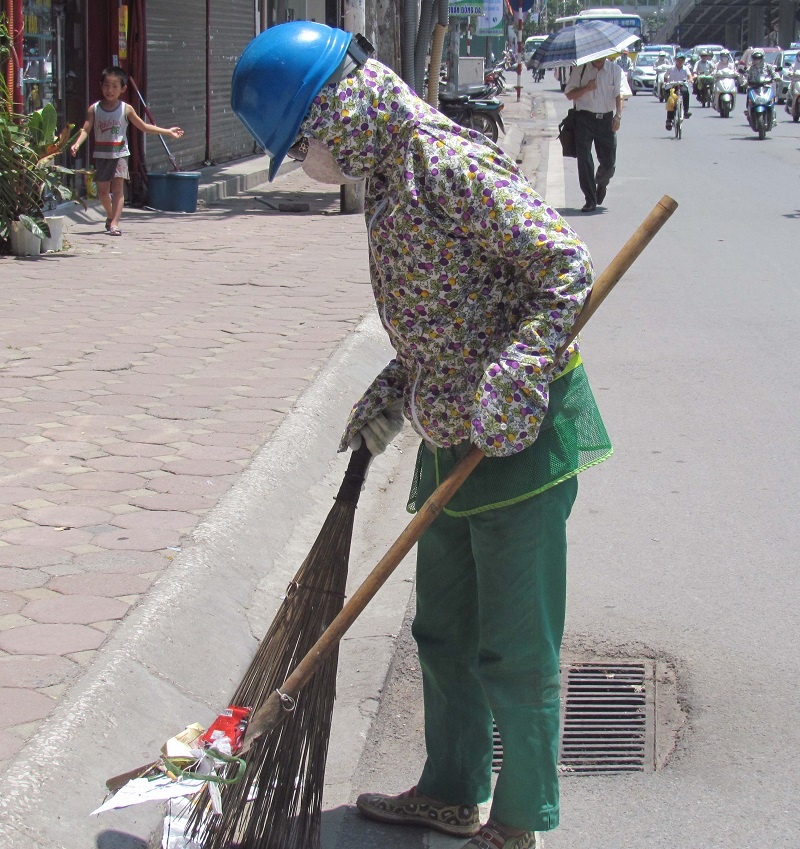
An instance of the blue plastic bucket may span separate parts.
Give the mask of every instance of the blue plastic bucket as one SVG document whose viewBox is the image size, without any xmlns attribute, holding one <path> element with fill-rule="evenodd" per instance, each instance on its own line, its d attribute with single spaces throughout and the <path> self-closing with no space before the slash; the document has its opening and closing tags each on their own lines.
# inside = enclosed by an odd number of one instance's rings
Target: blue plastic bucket
<svg viewBox="0 0 800 849">
<path fill-rule="evenodd" d="M 196 211 L 199 182 L 201 174 L 197 172 L 172 172 L 165 174 L 148 174 L 148 205 L 156 210 L 182 212 L 192 213 Z"/>
</svg>

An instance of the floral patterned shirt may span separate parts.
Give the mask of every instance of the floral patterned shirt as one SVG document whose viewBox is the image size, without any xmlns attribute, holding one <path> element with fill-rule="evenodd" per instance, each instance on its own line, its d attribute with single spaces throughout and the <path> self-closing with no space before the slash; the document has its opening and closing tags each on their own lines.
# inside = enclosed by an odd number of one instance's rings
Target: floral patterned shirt
<svg viewBox="0 0 800 849">
<path fill-rule="evenodd" d="M 323 141 L 346 174 L 366 178 L 366 217 L 371 255 L 370 266 L 376 304 L 396 353 L 353 408 L 339 450 L 343 450 L 365 423 L 395 400 L 402 399 L 405 415 L 425 441 L 444 448 L 470 440 L 491 456 L 509 456 L 533 444 L 548 407 L 548 385 L 578 349 L 575 342 L 554 365 L 554 352 L 564 342 L 591 288 L 594 273 L 587 249 L 573 230 L 534 190 L 513 162 L 496 146 L 478 132 L 462 128 L 417 97 L 393 71 L 371 59 L 364 67 L 340 83 L 325 86 L 314 99 L 300 133 Z"/>
</svg>

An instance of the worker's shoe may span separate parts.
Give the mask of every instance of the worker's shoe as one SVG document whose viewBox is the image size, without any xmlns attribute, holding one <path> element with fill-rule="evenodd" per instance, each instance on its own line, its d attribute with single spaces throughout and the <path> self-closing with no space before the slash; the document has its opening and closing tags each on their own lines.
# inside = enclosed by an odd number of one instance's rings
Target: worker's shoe
<svg viewBox="0 0 800 849">
<path fill-rule="evenodd" d="M 673 128 L 673 123 L 671 120 L 667 120 L 665 126 L 667 131 L 671 131 Z"/>
<path fill-rule="evenodd" d="M 492 823 L 487 823 L 469 842 L 464 845 L 463 849 L 542 849 L 543 845 L 540 834 L 534 831 L 526 831 L 514 836 L 505 833 L 501 827 Z"/>
<path fill-rule="evenodd" d="M 460 805 L 443 803 L 418 793 L 415 786 L 408 791 L 395 796 L 371 793 L 362 794 L 357 798 L 356 805 L 361 814 L 369 818 L 381 822 L 404 825 L 416 825 L 436 830 L 452 836 L 469 837 L 477 834 L 481 829 L 478 805 Z M 524 849 L 521 843 L 519 849 Z"/>
</svg>

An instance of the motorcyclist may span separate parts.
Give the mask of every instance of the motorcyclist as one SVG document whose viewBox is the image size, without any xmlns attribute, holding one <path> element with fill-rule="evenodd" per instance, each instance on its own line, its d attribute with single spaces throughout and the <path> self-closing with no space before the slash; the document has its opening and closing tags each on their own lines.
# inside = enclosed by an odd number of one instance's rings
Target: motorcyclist
<svg viewBox="0 0 800 849">
<path fill-rule="evenodd" d="M 665 70 L 672 66 L 672 63 L 669 58 L 665 51 L 660 51 L 654 64 L 654 69 L 657 74 L 659 70 Z"/>
<path fill-rule="evenodd" d="M 683 99 L 684 117 L 688 118 L 692 116 L 689 110 L 689 85 L 692 81 L 692 74 L 685 68 L 686 54 L 678 54 L 675 61 L 675 65 L 666 72 L 664 80 L 666 86 L 671 83 L 680 83 L 680 93 Z M 672 130 L 674 118 L 675 110 L 667 110 L 666 128 L 668 131 Z"/>
<path fill-rule="evenodd" d="M 699 95 L 700 87 L 700 77 L 713 75 L 715 68 L 712 58 L 713 54 L 710 50 L 702 50 L 700 53 L 700 58 L 693 70 L 694 76 L 694 85 L 693 87 L 694 93 Z"/>
<path fill-rule="evenodd" d="M 754 50 L 751 55 L 751 63 L 748 69 L 747 76 L 748 84 L 764 78 L 771 82 L 775 77 L 775 68 L 764 61 L 765 55 L 762 50 Z"/>
<path fill-rule="evenodd" d="M 722 51 L 720 54 L 720 58 L 714 70 L 714 74 L 728 71 L 736 73 L 736 66 L 732 58 L 732 54 L 728 51 Z"/>
<path fill-rule="evenodd" d="M 616 62 L 622 69 L 624 74 L 627 74 L 633 65 L 629 55 L 629 51 L 626 47 L 621 50 L 621 55 L 617 58 Z"/>
</svg>

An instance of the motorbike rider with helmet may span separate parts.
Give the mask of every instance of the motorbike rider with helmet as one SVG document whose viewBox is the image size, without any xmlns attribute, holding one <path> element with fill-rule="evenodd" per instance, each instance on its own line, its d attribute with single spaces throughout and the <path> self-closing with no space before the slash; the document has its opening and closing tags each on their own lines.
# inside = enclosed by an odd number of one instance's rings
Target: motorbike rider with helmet
<svg viewBox="0 0 800 849">
<path fill-rule="evenodd" d="M 700 52 L 700 58 L 694 67 L 692 72 L 694 77 L 693 93 L 699 97 L 701 94 L 701 77 L 708 77 L 712 76 L 715 70 L 715 66 L 712 60 L 713 54 L 710 50 L 705 49 Z"/>
<path fill-rule="evenodd" d="M 616 61 L 617 65 L 619 65 L 625 75 L 633 67 L 633 63 L 629 55 L 629 51 L 627 48 L 623 48 L 619 56 Z"/>
<path fill-rule="evenodd" d="M 417 555 L 417 609 L 413 625 L 422 671 L 427 759 L 417 786 L 397 796 L 368 792 L 356 800 L 361 815 L 401 825 L 423 825 L 470 840 L 469 849 L 536 849 L 538 833 L 558 826 L 559 658 L 566 599 L 566 520 L 576 493 L 575 474 L 607 457 L 611 450 L 574 344 L 556 357 L 592 287 L 593 272 L 588 250 L 566 221 L 537 194 L 512 159 L 478 132 L 458 126 L 417 96 L 392 69 L 366 56 L 357 36 L 310 21 L 293 21 L 268 28 L 249 44 L 237 62 L 232 81 L 232 109 L 270 156 L 270 181 L 286 156 L 301 162 L 308 175 L 329 182 L 363 181 L 372 284 L 378 312 L 396 353 L 352 409 L 339 450 L 373 429 L 371 423 L 398 407 L 422 440 L 417 461 L 415 503 L 421 505 L 461 456 L 477 445 L 486 457 L 420 538 Z M 505 746 L 502 768 L 492 795 L 493 718 Z M 492 797 L 489 821 L 482 826 L 478 805 Z M 379 426 L 383 444 L 399 431 Z"/>
<path fill-rule="evenodd" d="M 718 73 L 724 71 L 736 72 L 736 66 L 732 58 L 732 54 L 726 50 L 721 51 L 719 61 L 714 69 L 714 73 Z"/>
<path fill-rule="evenodd" d="M 691 117 L 691 113 L 689 110 L 689 85 L 692 81 L 692 75 L 685 67 L 685 62 L 686 58 L 685 54 L 681 53 L 676 56 L 675 65 L 666 72 L 664 80 L 665 84 L 680 83 L 680 94 L 683 100 L 684 114 L 685 119 Z M 672 131 L 675 110 L 667 109 L 666 128 L 668 131 Z"/>
<path fill-rule="evenodd" d="M 711 98 L 711 105 L 723 117 L 728 117 L 732 109 L 735 108 L 738 71 L 729 51 L 725 50 L 720 52 L 720 59 L 713 73 L 714 80 Z"/>
<path fill-rule="evenodd" d="M 665 70 L 673 65 L 665 51 L 660 51 L 657 56 L 656 60 L 654 64 L 654 69 L 657 73 L 660 70 Z"/>
<path fill-rule="evenodd" d="M 755 49 L 750 56 L 751 62 L 747 74 L 748 83 L 761 79 L 766 78 L 770 81 L 774 80 L 776 73 L 773 66 L 765 62 L 765 54 L 761 49 Z"/>
</svg>

